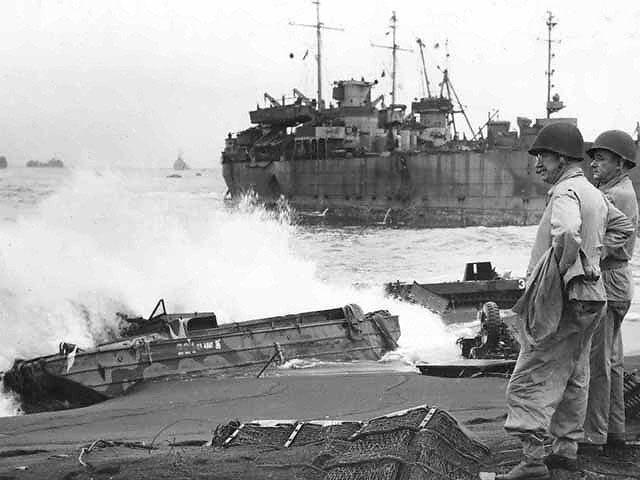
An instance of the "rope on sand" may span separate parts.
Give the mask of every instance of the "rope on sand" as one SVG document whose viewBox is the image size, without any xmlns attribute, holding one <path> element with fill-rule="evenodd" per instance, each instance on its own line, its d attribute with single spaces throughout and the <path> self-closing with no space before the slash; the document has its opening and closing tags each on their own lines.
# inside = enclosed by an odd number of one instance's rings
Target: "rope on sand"
<svg viewBox="0 0 640 480">
<path fill-rule="evenodd" d="M 190 422 L 188 421 L 199 423 L 204 423 L 206 420 L 194 418 L 185 418 L 173 422 L 168 424 L 161 429 L 153 438 L 149 446 L 149 449 L 153 448 L 154 443 L 161 433 L 162 433 L 169 428 L 177 424 L 184 422 Z"/>
<path fill-rule="evenodd" d="M 148 446 L 143 442 L 112 441 L 98 439 L 91 443 L 89 447 L 85 447 L 81 448 L 78 458 L 78 462 L 83 466 L 87 468 L 91 468 L 91 465 L 84 461 L 83 457 L 88 454 L 92 451 L 97 448 L 103 448 L 110 447 L 123 446 L 129 448 L 134 448 L 145 449 L 150 450 L 154 448 L 152 445 Z"/>
</svg>

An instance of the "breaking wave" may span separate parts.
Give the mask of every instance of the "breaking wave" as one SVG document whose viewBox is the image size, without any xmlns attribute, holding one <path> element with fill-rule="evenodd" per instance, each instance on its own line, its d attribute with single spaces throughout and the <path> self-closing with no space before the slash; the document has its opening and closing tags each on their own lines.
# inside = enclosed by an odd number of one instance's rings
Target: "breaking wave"
<svg viewBox="0 0 640 480">
<path fill-rule="evenodd" d="M 198 188 L 181 189 L 168 186 L 166 178 L 151 178 L 150 174 L 75 171 L 70 180 L 42 202 L 34 212 L 3 224 L 0 233 L 0 319 L 3 331 L 0 341 L 0 371 L 10 368 L 14 359 L 52 353 L 63 340 L 87 347 L 107 338 L 119 328 L 116 312 L 146 316 L 159 298 L 165 298 L 170 311 L 215 311 L 221 322 L 234 321 L 358 303 L 366 311 L 385 308 L 400 316 L 402 333 L 398 355 L 410 361 L 438 359 L 454 355 L 454 338 L 435 315 L 422 308 L 385 299 L 381 287 L 361 289 L 335 281 L 320 281 L 314 263 L 297 254 L 291 243 L 297 231 L 286 208 L 271 213 L 248 199 L 232 210 L 222 207 L 222 196 L 212 193 L 205 182 Z M 0 416 L 17 414 L 15 399 L 0 393 Z"/>
</svg>

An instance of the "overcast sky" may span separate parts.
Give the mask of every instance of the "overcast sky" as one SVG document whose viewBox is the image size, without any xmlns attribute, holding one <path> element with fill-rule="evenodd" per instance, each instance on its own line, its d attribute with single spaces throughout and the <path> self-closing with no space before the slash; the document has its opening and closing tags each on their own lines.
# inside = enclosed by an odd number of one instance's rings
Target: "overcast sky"
<svg viewBox="0 0 640 480">
<path fill-rule="evenodd" d="M 310 96 L 315 96 L 315 33 L 312 29 L 290 26 L 288 22 L 314 23 L 315 7 L 310 0 L 161 1 L 7 0 L 0 3 L 0 153 L 18 165 L 31 158 L 45 160 L 56 154 L 72 165 L 129 165 L 170 166 L 180 150 L 188 163 L 201 167 L 217 166 L 226 133 L 249 127 L 248 111 L 260 102 L 265 91 L 279 97 L 297 87 Z M 321 9 L 325 24 L 344 28 L 344 32 L 329 31 L 324 34 L 324 96 L 328 99 L 332 80 L 355 77 L 381 81 L 374 94 L 389 93 L 390 54 L 387 50 L 372 48 L 369 43 L 390 43 L 389 18 L 394 8 L 398 16 L 398 44 L 416 50 L 415 37 L 424 39 L 429 74 L 434 84 L 440 79 L 436 65 L 445 66 L 444 43 L 448 38 L 451 79 L 475 126 L 485 122 L 489 110 L 499 109 L 501 119 L 515 122 L 517 116 L 543 117 L 546 97 L 546 24 L 546 11 L 551 8 L 558 20 L 554 34 L 563 41 L 556 48 L 554 88 L 567 105 L 561 116 L 576 116 L 587 140 L 605 129 L 618 128 L 632 133 L 640 115 L 640 64 L 640 2 L 614 1 L 609 2 L 504 0 L 489 1 L 323 0 Z M 399 101 L 406 103 L 423 94 L 417 52 L 399 54 Z"/>
</svg>

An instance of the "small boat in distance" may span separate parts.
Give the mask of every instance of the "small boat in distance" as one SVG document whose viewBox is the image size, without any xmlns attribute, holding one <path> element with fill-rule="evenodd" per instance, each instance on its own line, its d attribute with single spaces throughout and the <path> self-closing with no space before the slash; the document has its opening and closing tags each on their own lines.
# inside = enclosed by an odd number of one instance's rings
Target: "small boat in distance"
<svg viewBox="0 0 640 480">
<path fill-rule="evenodd" d="M 400 332 L 398 317 L 384 310 L 365 314 L 357 305 L 351 304 L 343 307 L 220 325 L 214 312 L 167 314 L 164 301 L 160 299 L 149 318 L 125 318 L 127 326 L 123 329 L 121 338 L 87 349 L 63 342 L 56 354 L 25 360 L 17 360 L 3 378 L 4 386 L 19 395 L 25 413 L 81 407 L 125 394 L 132 387 L 142 381 L 187 374 L 227 375 L 263 372 L 269 365 L 293 359 L 312 358 L 335 361 L 378 360 L 387 352 L 396 348 Z"/>
<path fill-rule="evenodd" d="M 26 167 L 43 168 L 63 168 L 64 164 L 62 160 L 55 157 L 46 162 L 42 162 L 35 160 L 30 160 L 26 163 Z"/>
<path fill-rule="evenodd" d="M 189 167 L 180 154 L 179 154 L 173 165 L 173 169 L 178 171 L 187 170 L 189 169 Z"/>
</svg>

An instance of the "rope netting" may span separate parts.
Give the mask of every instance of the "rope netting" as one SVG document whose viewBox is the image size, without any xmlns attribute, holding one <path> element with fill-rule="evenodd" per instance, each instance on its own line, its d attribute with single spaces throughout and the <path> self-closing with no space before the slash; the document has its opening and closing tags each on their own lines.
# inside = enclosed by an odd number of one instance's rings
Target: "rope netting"
<svg viewBox="0 0 640 480">
<path fill-rule="evenodd" d="M 284 471 L 291 478 L 302 478 L 330 480 L 465 480 L 478 479 L 478 470 L 490 452 L 485 446 L 469 437 L 454 418 L 446 412 L 435 407 L 420 406 L 368 420 L 364 422 L 344 421 L 307 422 L 291 421 L 257 421 L 241 424 L 222 442 L 225 447 L 269 447 L 275 450 L 267 453 L 258 466 L 263 468 Z"/>
</svg>

